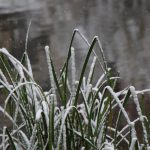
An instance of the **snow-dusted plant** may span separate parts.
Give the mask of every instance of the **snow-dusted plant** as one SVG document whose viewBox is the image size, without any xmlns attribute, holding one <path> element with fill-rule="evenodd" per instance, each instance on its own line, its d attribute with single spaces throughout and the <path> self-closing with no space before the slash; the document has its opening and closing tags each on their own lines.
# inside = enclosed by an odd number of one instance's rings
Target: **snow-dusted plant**
<svg viewBox="0 0 150 150">
<path fill-rule="evenodd" d="M 69 49 L 68 55 L 59 77 L 56 74 L 50 51 L 48 46 L 45 47 L 46 56 L 51 87 L 48 92 L 43 91 L 42 87 L 35 82 L 31 65 L 26 50 L 21 61 L 18 60 L 14 57 L 4 48 L 0 49 L 0 63 L 1 67 L 0 72 L 0 94 L 4 94 L 4 107 L 0 106 L 0 112 L 4 114 L 4 116 L 8 118 L 11 129 L 5 126 L 0 129 L 0 137 L 2 142 L 0 145 L 0 149 L 29 150 L 69 150 L 73 149 L 76 150 L 80 149 L 91 150 L 97 149 L 98 150 L 110 150 L 121 149 L 123 143 L 125 148 L 125 149 L 136 150 L 150 149 L 149 142 L 149 123 L 148 119 L 144 114 L 139 102 L 139 95 L 149 91 L 149 89 L 137 92 L 133 86 L 124 89 L 118 92 L 115 91 L 116 80 L 120 77 L 115 77 L 111 75 L 111 68 L 108 68 L 101 44 L 97 35 L 90 45 L 86 38 L 77 30 L 74 30 Z M 76 49 L 72 46 L 76 34 L 78 34 L 85 42 L 89 48 L 78 80 L 77 81 L 75 54 Z M 135 103 L 138 116 L 135 120 L 131 120 L 125 107 L 130 99 Z M 96 62 L 99 64 L 103 71 L 96 83 L 93 83 Z M 141 141 L 137 135 L 137 130 L 134 126 L 139 122 L 141 123 L 142 135 L 143 139 Z M 101 61 L 94 50 L 95 43 L 98 45 L 103 59 Z M 89 60 L 92 56 L 92 52 L 94 54 L 92 63 L 91 64 L 88 75 L 85 74 Z M 123 117 L 126 122 L 121 128 L 120 123 Z M 71 72 L 69 72 L 69 66 L 71 66 Z M 118 113 L 116 113 L 116 108 Z"/>
</svg>

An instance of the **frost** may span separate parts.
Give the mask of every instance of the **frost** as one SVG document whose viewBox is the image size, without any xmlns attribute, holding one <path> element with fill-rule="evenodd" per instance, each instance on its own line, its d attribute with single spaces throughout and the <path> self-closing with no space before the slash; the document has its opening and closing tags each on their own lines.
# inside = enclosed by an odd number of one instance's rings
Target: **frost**
<svg viewBox="0 0 150 150">
<path fill-rule="evenodd" d="M 67 150 L 67 146 L 66 135 L 66 127 L 64 125 L 63 132 L 63 150 Z"/>
<path fill-rule="evenodd" d="M 49 74 L 49 76 L 52 88 L 51 87 L 52 91 L 52 92 L 55 96 L 54 97 L 54 101 L 57 106 L 56 96 L 55 85 L 55 84 L 53 72 L 52 66 L 51 62 L 52 63 L 50 55 L 49 46 L 45 46 L 46 57 L 48 66 Z"/>
<path fill-rule="evenodd" d="M 4 48 L 2 48 L 1 50 L 0 48 L 0 52 L 6 55 L 14 66 L 15 68 L 18 72 L 21 78 L 24 78 L 24 72 L 22 71 L 25 71 L 30 77 L 30 75 L 27 69 L 22 65 L 20 61 L 19 61 L 14 57 Z"/>
<path fill-rule="evenodd" d="M 91 89 L 96 92 L 98 92 L 98 88 L 94 87 Z"/>
<path fill-rule="evenodd" d="M 3 128 L 2 133 L 0 133 L 0 137 L 3 142 L 0 146 L 0 149 L 7 149 L 9 145 L 10 140 L 9 138 L 11 137 L 16 149 L 28 149 L 26 150 L 38 149 L 39 144 L 43 150 L 50 146 L 50 149 L 63 149 L 65 150 L 74 146 L 81 150 L 87 149 L 86 144 L 90 150 L 91 149 L 111 150 L 118 149 L 122 142 L 124 142 L 130 150 L 135 150 L 135 146 L 137 143 L 138 148 L 141 149 L 145 148 L 149 150 L 149 144 L 146 123 L 149 123 L 147 117 L 143 115 L 138 98 L 138 94 L 144 93 L 150 91 L 150 89 L 136 91 L 134 87 L 128 87 L 118 92 L 114 92 L 114 87 L 108 86 L 108 81 L 107 77 L 110 70 L 107 66 L 106 60 L 104 56 L 102 47 L 98 37 L 95 37 L 94 41 L 98 42 L 102 57 L 103 63 L 100 62 L 94 49 L 90 49 L 95 53 L 91 64 L 89 73 L 82 78 L 80 76 L 78 82 L 76 74 L 75 49 L 71 46 L 71 54 L 69 51 L 69 56 L 70 60 L 66 63 L 72 63 L 66 65 L 71 66 L 71 70 L 66 76 L 65 71 L 65 65 L 61 72 L 61 75 L 57 77 L 55 73 L 50 51 L 48 46 L 45 47 L 46 57 L 48 68 L 50 82 L 51 86 L 47 93 L 34 81 L 34 80 L 30 61 L 26 52 L 25 53 L 25 67 L 5 49 L 0 49 L 0 52 L 4 54 L 9 61 L 14 67 L 15 73 L 17 72 L 18 81 L 6 75 L 0 69 L 0 88 L 4 89 L 7 93 L 4 108 L 0 106 L 0 111 L 11 121 L 12 129 L 8 138 L 8 132 L 6 127 Z M 126 98 L 126 96 L 135 102 L 138 117 L 131 121 L 127 111 L 124 106 Z M 109 122 L 109 117 L 111 121 L 110 113 L 117 108 L 119 113 L 127 121 L 122 128 L 116 128 L 118 124 L 112 123 Z M 99 78 L 93 86 L 92 80 L 94 77 L 94 69 L 97 61 L 99 62 L 104 72 Z M 134 128 L 139 121 L 142 124 L 143 140 L 140 141 L 137 136 L 137 132 Z M 79 34 L 89 47 L 91 46 L 82 34 L 80 34 L 78 30 L 74 30 Z M 110 81 L 116 81 L 119 77 L 110 77 Z M 10 113 L 8 110 L 12 103 L 14 110 Z M 77 104 L 73 103 L 77 95 Z M 119 123 L 120 116 L 118 114 L 117 123 Z M 64 80 L 66 77 L 66 83 L 64 86 Z M 131 140 L 127 138 L 131 135 Z M 83 83 L 79 85 L 79 81 Z M 69 138 L 70 142 L 67 144 Z"/>
<path fill-rule="evenodd" d="M 111 143 L 107 141 L 103 144 L 105 145 L 103 149 L 101 150 L 114 150 L 114 145 Z"/>
<path fill-rule="evenodd" d="M 91 82 L 94 71 L 95 66 L 96 62 L 96 56 L 94 56 L 93 61 L 91 65 L 90 70 L 87 81 L 87 85 L 89 85 Z"/>
<path fill-rule="evenodd" d="M 27 148 L 29 144 L 29 140 L 26 135 L 23 131 L 19 131 L 20 134 L 23 139 L 23 140 L 25 143 L 24 144 L 26 145 L 26 149 Z"/>
<path fill-rule="evenodd" d="M 3 131 L 2 140 L 2 144 L 3 150 L 7 149 L 5 147 L 5 137 L 6 139 L 5 135 L 6 131 L 6 127 L 3 127 Z"/>
<path fill-rule="evenodd" d="M 49 126 L 49 112 L 48 103 L 46 101 L 42 101 L 43 111 L 45 115 L 47 126 Z"/>
<path fill-rule="evenodd" d="M 8 87 L 10 86 L 6 78 L 1 69 L 0 70 L 0 76 L 5 83 Z"/>
<path fill-rule="evenodd" d="M 137 140 L 138 139 L 134 137 L 133 139 L 132 137 L 131 144 L 129 150 L 135 150 L 135 144 Z"/>
<path fill-rule="evenodd" d="M 83 91 L 86 92 L 86 77 L 83 77 L 83 82 L 82 80 L 83 87 Z"/>
<path fill-rule="evenodd" d="M 137 94 L 134 87 L 132 85 L 130 88 L 131 93 L 133 97 L 134 102 L 136 105 L 136 109 L 140 120 L 142 125 L 143 130 L 143 134 L 145 142 L 147 146 L 147 150 L 149 146 L 148 141 L 148 136 L 144 122 L 144 119 L 142 114 L 142 110 L 141 110 L 138 98 Z"/>
<path fill-rule="evenodd" d="M 33 128 L 32 135 L 29 142 L 28 149 L 26 150 L 32 150 L 34 146 L 34 143 L 36 135 L 37 130 L 36 127 L 37 129 L 37 124 L 35 124 Z"/>
<path fill-rule="evenodd" d="M 116 101 L 118 105 L 125 117 L 129 125 L 131 122 L 127 113 L 121 103 L 119 99 L 116 94 L 117 93 L 114 93 L 111 87 L 107 86 L 106 89 L 110 90 L 109 91 L 112 95 Z"/>
<path fill-rule="evenodd" d="M 88 100 L 88 98 L 91 92 L 92 88 L 92 84 L 88 84 L 87 87 L 86 96 L 85 94 L 85 99 Z"/>
<path fill-rule="evenodd" d="M 0 52 L 5 53 L 3 54 L 9 55 L 8 51 L 4 48 L 2 48 L 1 50 L 0 48 Z"/>
<path fill-rule="evenodd" d="M 24 75 L 22 67 L 21 67 L 19 62 L 17 61 L 19 60 L 17 60 L 9 54 L 7 50 L 3 48 L 4 49 L 0 49 L 0 51 L 7 55 L 14 66 L 15 68 L 18 72 L 20 76 L 20 77 L 24 78 Z"/>
<path fill-rule="evenodd" d="M 71 67 L 72 75 L 72 93 L 71 91 L 72 96 L 71 105 L 75 104 L 74 103 L 76 92 L 76 81 L 75 83 L 76 79 L 76 72 L 75 59 L 75 50 L 72 46 L 71 49 L 71 61 L 72 69 Z"/>
<path fill-rule="evenodd" d="M 40 121 L 39 120 L 41 117 L 42 110 L 40 109 L 39 109 L 36 114 L 36 121 Z"/>
<path fill-rule="evenodd" d="M 98 88 L 100 84 L 101 84 L 104 79 L 106 75 L 106 70 L 99 78 L 95 86 L 95 88 Z M 110 68 L 108 68 L 108 71 L 110 71 Z"/>
<path fill-rule="evenodd" d="M 82 110 L 79 111 L 79 112 L 82 116 L 86 125 L 88 125 L 88 120 L 84 111 Z"/>
</svg>

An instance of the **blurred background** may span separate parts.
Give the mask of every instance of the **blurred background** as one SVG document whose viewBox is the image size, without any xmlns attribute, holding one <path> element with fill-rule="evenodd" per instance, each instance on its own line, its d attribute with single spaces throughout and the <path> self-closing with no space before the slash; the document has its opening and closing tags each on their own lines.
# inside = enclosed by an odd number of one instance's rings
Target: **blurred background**
<svg viewBox="0 0 150 150">
<path fill-rule="evenodd" d="M 0 0 L 0 47 L 5 47 L 16 57 L 20 59 L 25 49 L 25 39 L 29 23 L 32 19 L 29 35 L 28 44 L 28 53 L 31 59 L 31 62 L 33 66 L 34 74 L 35 78 L 43 88 L 47 89 L 48 87 L 47 83 L 48 79 L 47 67 L 45 59 L 44 48 L 45 45 L 49 45 L 52 52 L 54 61 L 57 66 L 57 70 L 59 71 L 66 57 L 73 30 L 73 29 L 78 28 L 87 38 L 91 42 L 93 37 L 97 35 L 99 36 L 103 46 L 104 52 L 109 63 L 116 70 L 120 72 L 120 76 L 123 78 L 122 85 L 127 86 L 130 84 L 134 85 L 137 89 L 150 88 L 150 0 Z M 80 59 L 87 52 L 87 48 L 84 42 L 77 36 L 75 44 L 78 50 L 78 54 L 75 59 Z"/>
</svg>

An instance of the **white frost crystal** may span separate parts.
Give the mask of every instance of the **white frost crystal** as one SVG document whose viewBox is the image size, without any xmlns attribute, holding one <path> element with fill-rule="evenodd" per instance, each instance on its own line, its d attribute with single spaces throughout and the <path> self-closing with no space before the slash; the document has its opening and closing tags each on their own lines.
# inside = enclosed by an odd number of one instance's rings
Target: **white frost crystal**
<svg viewBox="0 0 150 150">
<path fill-rule="evenodd" d="M 40 109 L 39 109 L 36 114 L 36 121 L 37 121 L 41 118 L 41 114 L 42 110 Z"/>
<path fill-rule="evenodd" d="M 111 143 L 107 141 L 106 140 L 104 148 L 101 150 L 114 150 L 114 145 Z"/>
</svg>

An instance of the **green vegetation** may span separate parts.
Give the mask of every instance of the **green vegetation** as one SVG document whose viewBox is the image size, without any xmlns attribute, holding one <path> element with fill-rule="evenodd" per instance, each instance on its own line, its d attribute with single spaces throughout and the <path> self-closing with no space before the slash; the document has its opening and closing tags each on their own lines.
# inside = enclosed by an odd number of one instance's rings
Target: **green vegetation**
<svg viewBox="0 0 150 150">
<path fill-rule="evenodd" d="M 111 69 L 107 67 L 107 63 L 98 37 L 95 37 L 90 45 L 85 38 L 78 30 L 74 30 L 69 49 L 67 58 L 61 71 L 59 77 L 56 74 L 55 69 L 48 46 L 45 47 L 47 61 L 51 88 L 46 92 L 35 82 L 32 71 L 29 59 L 26 50 L 20 62 L 15 58 L 4 48 L 0 49 L 0 63 L 1 67 L 0 74 L 0 91 L 5 97 L 4 107 L 0 106 L 0 110 L 9 120 L 12 128 L 5 127 L 1 127 L 0 134 L 1 141 L 0 148 L 4 150 L 10 148 L 16 150 L 75 150 L 108 150 L 121 149 L 121 145 L 124 144 L 126 149 L 135 150 L 149 150 L 149 121 L 147 117 L 142 114 L 144 107 L 140 107 L 139 100 L 139 95 L 150 90 L 136 91 L 133 86 L 132 86 L 117 92 L 114 90 L 119 77 L 113 77 L 111 73 Z M 81 37 L 89 47 L 81 72 L 78 82 L 76 75 L 75 49 L 71 46 L 77 33 Z M 136 107 L 138 117 L 134 120 L 131 121 L 125 108 L 128 104 L 129 100 L 134 102 Z M 103 73 L 94 85 L 93 81 L 96 61 L 103 70 Z M 135 127 L 137 123 L 141 123 L 141 130 L 143 133 L 142 139 L 139 139 Z M 94 54 L 92 63 L 91 64 L 89 74 L 85 76 L 87 65 L 92 53 Z M 96 44 L 98 45 L 102 56 L 102 61 L 98 58 L 94 50 Z M 123 117 L 126 123 L 120 129 L 120 123 Z M 68 71 L 69 65 L 71 66 L 71 72 Z"/>
</svg>

